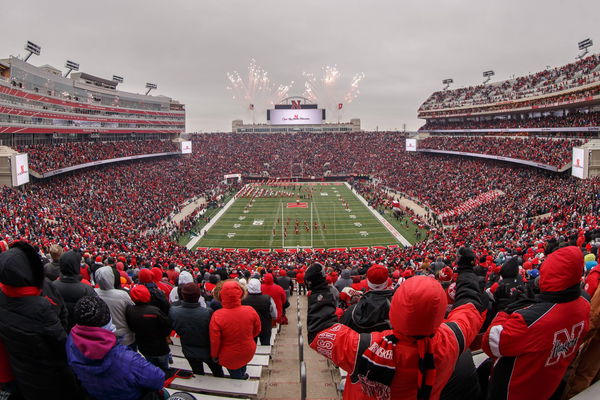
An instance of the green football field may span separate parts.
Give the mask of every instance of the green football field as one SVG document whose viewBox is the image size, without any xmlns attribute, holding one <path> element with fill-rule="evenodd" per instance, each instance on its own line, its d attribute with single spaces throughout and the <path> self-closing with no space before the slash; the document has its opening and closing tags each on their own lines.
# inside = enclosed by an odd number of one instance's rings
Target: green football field
<svg viewBox="0 0 600 400">
<path fill-rule="evenodd" d="M 238 197 L 230 207 L 205 234 L 194 247 L 199 247 L 264 249 L 300 247 L 324 248 L 357 247 L 380 245 L 402 245 L 390 232 L 356 196 L 347 186 L 341 183 L 320 183 L 283 186 L 275 186 L 261 185 L 247 186 L 246 190 L 263 191 L 262 195 L 253 198 L 252 193 L 245 197 Z M 396 225 L 399 233 L 403 234 L 402 229 Z"/>
</svg>

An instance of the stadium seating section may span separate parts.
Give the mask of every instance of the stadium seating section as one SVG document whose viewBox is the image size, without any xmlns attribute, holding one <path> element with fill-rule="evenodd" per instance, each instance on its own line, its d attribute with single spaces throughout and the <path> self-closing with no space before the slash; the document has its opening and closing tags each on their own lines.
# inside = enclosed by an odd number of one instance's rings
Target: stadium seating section
<svg viewBox="0 0 600 400">
<path fill-rule="evenodd" d="M 473 106 L 511 101 L 555 93 L 597 82 L 600 78 L 600 55 L 593 55 L 579 61 L 559 67 L 516 78 L 487 85 L 481 85 L 435 92 L 422 104 L 419 111 Z"/>
</svg>

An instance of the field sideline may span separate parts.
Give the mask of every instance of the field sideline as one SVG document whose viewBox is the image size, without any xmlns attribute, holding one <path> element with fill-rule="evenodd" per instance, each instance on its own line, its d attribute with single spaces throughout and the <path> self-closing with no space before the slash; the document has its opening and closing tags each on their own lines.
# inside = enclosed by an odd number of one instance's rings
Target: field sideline
<svg viewBox="0 0 600 400">
<path fill-rule="evenodd" d="M 292 247 L 330 248 L 398 245 L 402 246 L 399 242 L 344 183 L 326 183 L 283 186 L 255 185 L 250 187 L 256 192 L 261 190 L 264 197 L 247 194 L 248 197 L 238 197 L 230 207 L 214 224 L 196 244 L 195 247 L 265 249 Z M 396 225 L 399 233 L 403 234 L 402 229 Z"/>
</svg>

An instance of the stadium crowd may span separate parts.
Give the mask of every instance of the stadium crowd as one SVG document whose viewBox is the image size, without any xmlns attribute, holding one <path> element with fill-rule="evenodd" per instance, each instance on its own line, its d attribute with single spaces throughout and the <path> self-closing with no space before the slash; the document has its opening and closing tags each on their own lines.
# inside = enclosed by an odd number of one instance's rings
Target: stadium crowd
<svg viewBox="0 0 600 400">
<path fill-rule="evenodd" d="M 573 147 L 581 146 L 585 141 L 577 139 L 552 138 L 546 139 L 533 137 L 527 138 L 472 136 L 468 137 L 458 136 L 432 136 L 419 141 L 419 148 L 465 152 L 507 157 L 524 160 L 532 161 L 560 168 L 571 161 Z"/>
<path fill-rule="evenodd" d="M 557 92 L 596 82 L 600 79 L 600 55 L 596 54 L 585 58 L 576 62 L 552 69 L 548 69 L 529 75 L 519 77 L 495 83 L 434 92 L 422 105 L 419 110 L 420 111 L 458 107 L 464 107 L 515 100 Z"/>
<path fill-rule="evenodd" d="M 430 119 L 419 131 L 440 130 L 488 129 L 510 129 L 533 128 L 549 128 L 572 127 L 596 127 L 600 126 L 600 111 L 586 113 L 580 112 L 569 114 L 565 116 L 543 116 L 524 119 L 513 119 L 497 118 L 490 120 L 441 121 L 436 119 Z"/>
<path fill-rule="evenodd" d="M 595 294 L 600 269 L 587 262 L 598 256 L 599 180 L 583 181 L 530 168 L 450 156 L 416 154 L 403 151 L 404 137 L 393 133 L 358 133 L 354 134 L 238 135 L 202 135 L 193 140 L 194 154 L 189 158 L 130 162 L 75 172 L 28 185 L 25 190 L 1 189 L 0 228 L 5 241 L 0 243 L 0 338 L 6 349 L 0 349 L 1 376 L 6 390 L 19 390 L 24 398 L 81 398 L 77 379 L 87 393 L 96 398 L 139 398 L 145 393 L 155 393 L 163 388 L 168 350 L 163 346 L 170 330 L 186 332 L 186 326 L 178 326 L 178 298 L 184 309 L 201 310 L 193 316 L 205 322 L 204 344 L 198 352 L 185 352 L 186 340 L 182 338 L 183 351 L 193 368 L 196 359 L 207 360 L 213 374 L 225 366 L 232 378 L 245 378 L 244 366 L 267 315 L 258 317 L 241 304 L 244 293 L 272 292 L 276 311 L 268 314 L 282 322 L 282 299 L 271 286 L 278 276 L 288 275 L 314 291 L 309 299 L 309 333 L 313 348 L 351 372 L 355 367 L 343 354 L 355 353 L 357 325 L 385 332 L 371 337 L 379 347 L 402 346 L 408 356 L 380 359 L 379 352 L 365 353 L 369 361 L 360 367 L 361 373 L 374 379 L 347 381 L 346 398 L 360 398 L 361 389 L 384 395 L 402 392 L 414 398 L 467 398 L 465 387 L 496 399 L 511 389 L 509 398 L 534 397 L 530 389 L 543 386 L 548 398 L 557 389 L 588 330 L 589 305 L 582 304 L 574 287 L 582 283 L 588 297 Z M 284 176 L 295 167 L 305 175 L 348 174 L 352 183 L 378 207 L 392 207 L 387 187 L 408 194 L 439 214 L 491 189 L 504 192 L 492 202 L 430 226 L 430 235 L 412 247 L 341 251 L 264 253 L 211 250 L 190 251 L 174 242 L 163 222 L 188 199 L 200 196 L 212 199 L 223 191 L 223 174 L 239 172 L 248 175 Z M 517 325 L 527 316 L 508 307 L 512 304 L 565 304 L 565 313 L 585 320 L 575 341 L 558 342 L 553 367 L 531 365 L 531 371 L 522 370 L 529 358 L 553 349 L 535 347 L 526 329 Z M 516 357 L 519 379 L 508 383 L 498 369 L 479 371 L 484 378 L 472 380 L 474 369 L 467 368 L 467 375 L 449 376 L 456 361 L 455 375 L 462 371 L 459 355 L 477 338 L 491 358 Z M 366 301 L 383 288 L 391 300 L 391 332 L 378 320 L 352 325 L 344 311 L 354 303 L 366 304 L 364 318 L 381 318 Z M 514 339 L 525 347 L 511 353 L 500 341 L 500 348 L 489 347 L 498 340 L 499 326 L 518 328 Z M 579 322 L 557 315 L 546 330 L 570 329 Z M 560 263 L 570 266 L 563 280 L 543 278 Z M 567 390 L 589 386 L 596 375 L 577 384 L 572 380 L 591 373 L 587 369 L 584 374 L 572 373 Z M 463 336 L 454 340 L 457 331 L 439 322 L 448 309 L 450 323 L 455 322 Z M 375 367 L 381 363 L 404 372 L 391 377 Z M 63 283 L 77 285 L 77 296 L 63 295 Z M 339 288 L 336 300 L 339 307 L 332 306 L 328 293 L 334 293 L 326 279 Z M 410 309 L 404 301 L 420 292 L 422 301 Z M 319 342 L 338 336 L 330 352 Z M 441 282 L 447 291 L 442 296 L 428 275 Z M 152 330 L 143 316 L 151 312 L 156 316 Z M 243 328 L 230 326 L 234 319 L 244 320 Z M 422 363 L 434 353 L 435 366 Z M 591 355 L 599 345 L 586 341 Z M 194 306 L 202 297 L 208 308 Z M 147 381 L 135 380 L 141 369 Z M 359 179 L 362 174 L 373 177 L 370 182 Z M 459 346 L 441 346 L 452 339 Z M 122 369 L 117 376 L 110 364 Z M 47 258 L 46 268 L 37 253 Z M 145 359 L 131 351 L 137 347 Z M 258 274 L 263 284 L 250 278 Z M 505 282 L 519 283 L 504 289 Z M 481 295 L 479 284 L 489 290 Z M 422 314 L 442 317 L 423 319 Z M 97 286 L 92 294 L 87 283 Z M 441 393 L 448 380 L 450 389 Z"/>
<path fill-rule="evenodd" d="M 175 143 L 169 140 L 129 140 L 131 141 L 109 142 L 90 142 L 84 143 L 78 142 L 74 142 L 55 144 L 41 144 L 16 146 L 15 150 L 28 153 L 29 167 L 33 170 L 39 173 L 45 173 L 54 170 L 76 165 L 97 161 L 137 155 L 179 151 Z"/>
</svg>

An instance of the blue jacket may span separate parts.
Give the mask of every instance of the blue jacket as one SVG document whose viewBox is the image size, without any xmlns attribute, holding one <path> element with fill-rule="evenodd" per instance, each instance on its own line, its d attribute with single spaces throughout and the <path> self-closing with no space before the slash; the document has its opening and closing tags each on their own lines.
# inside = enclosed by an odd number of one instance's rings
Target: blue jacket
<svg viewBox="0 0 600 400">
<path fill-rule="evenodd" d="M 116 344 L 116 339 L 113 333 L 103 328 L 75 325 L 67 339 L 66 350 L 69 365 L 79 379 L 82 385 L 91 396 L 97 399 L 108 400 L 138 400 L 145 392 L 162 389 L 165 377 L 164 372 L 159 368 L 148 362 L 139 354 L 122 345 Z"/>
</svg>

